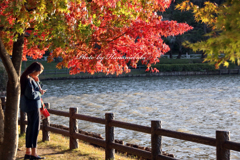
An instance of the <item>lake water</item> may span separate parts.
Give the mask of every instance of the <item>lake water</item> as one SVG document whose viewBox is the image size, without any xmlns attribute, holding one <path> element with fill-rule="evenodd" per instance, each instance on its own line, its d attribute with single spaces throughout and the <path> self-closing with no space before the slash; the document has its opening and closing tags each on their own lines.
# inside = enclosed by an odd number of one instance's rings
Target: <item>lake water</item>
<svg viewBox="0 0 240 160">
<path fill-rule="evenodd" d="M 78 113 L 97 117 L 104 118 L 106 112 L 114 112 L 116 120 L 143 125 L 150 126 L 152 120 L 160 120 L 162 123 L 162 128 L 177 131 L 207 136 L 215 138 L 215 134 L 216 130 L 225 130 L 230 131 L 231 141 L 240 142 L 240 112 L 239 108 L 240 104 L 240 75 L 217 75 L 207 76 L 177 76 L 155 77 L 116 78 L 90 79 L 54 80 L 56 81 L 43 81 L 43 88 L 48 90 L 42 100 L 51 103 L 51 108 L 59 110 L 69 111 L 69 107 L 78 107 Z M 174 154 L 176 158 L 192 160 L 199 159 L 216 159 L 215 152 L 215 147 L 164 137 L 163 138 L 163 151 Z M 150 147 L 150 135 L 123 129 L 115 128 L 115 139 L 124 140 L 125 143 L 133 143 Z M 79 129 L 99 133 L 104 137 L 104 133 L 105 129 L 103 125 L 91 123 L 79 120 Z M 51 123 L 62 124 L 68 126 L 68 118 L 51 115 Z M 231 159 L 240 159 L 240 153 L 236 152 L 231 152 Z"/>
</svg>

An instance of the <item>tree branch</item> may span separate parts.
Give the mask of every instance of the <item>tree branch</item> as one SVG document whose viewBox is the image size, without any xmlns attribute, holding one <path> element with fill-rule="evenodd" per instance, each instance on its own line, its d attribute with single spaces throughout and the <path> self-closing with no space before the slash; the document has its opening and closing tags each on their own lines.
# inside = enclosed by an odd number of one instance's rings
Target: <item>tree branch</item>
<svg viewBox="0 0 240 160">
<path fill-rule="evenodd" d="M 127 33 L 125 31 L 124 33 L 116 37 L 111 40 L 105 40 L 107 39 L 100 41 L 89 41 L 92 42 L 110 42 L 114 41 L 119 38 L 125 34 Z"/>
<path fill-rule="evenodd" d="M 5 48 L 1 38 L 0 39 L 0 58 L 1 58 L 6 70 L 8 74 L 9 79 L 18 79 L 18 76 L 16 71 L 14 67 L 10 57 Z"/>
<path fill-rule="evenodd" d="M 79 48 L 76 48 L 79 50 L 87 53 L 88 55 L 89 53 L 87 51 Z M 75 52 L 76 54 L 76 51 Z"/>
<path fill-rule="evenodd" d="M 28 9 L 26 5 L 28 4 L 26 2 L 24 5 L 26 10 L 29 12 L 33 11 L 37 9 L 37 7 L 30 9 Z"/>
<path fill-rule="evenodd" d="M 12 30 L 14 28 L 10 28 L 0 27 L 0 30 L 5 30 L 3 29 L 8 30 Z M 28 28 L 25 30 L 34 30 L 34 28 Z"/>
<path fill-rule="evenodd" d="M 20 34 L 22 35 L 18 35 L 18 37 L 17 41 L 13 43 L 12 61 L 13 64 L 16 71 L 19 76 L 21 75 L 21 70 L 22 58 L 23 52 L 24 38 L 24 34 Z"/>
<path fill-rule="evenodd" d="M 126 32 L 122 33 L 124 34 L 117 36 L 119 37 L 116 37 L 109 41 L 110 42 L 111 42 L 117 39 L 126 34 Z"/>
</svg>

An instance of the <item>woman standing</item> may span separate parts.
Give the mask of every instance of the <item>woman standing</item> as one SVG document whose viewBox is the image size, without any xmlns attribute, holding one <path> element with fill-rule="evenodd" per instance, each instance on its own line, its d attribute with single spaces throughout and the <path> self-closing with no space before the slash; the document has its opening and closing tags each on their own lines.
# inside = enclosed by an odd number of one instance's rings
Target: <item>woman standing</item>
<svg viewBox="0 0 240 160">
<path fill-rule="evenodd" d="M 26 134 L 26 153 L 24 158 L 25 160 L 46 159 L 43 157 L 41 157 L 37 155 L 37 139 L 40 127 L 40 123 L 41 117 L 40 113 L 41 103 L 41 97 L 46 91 L 47 90 L 42 90 L 40 85 L 39 82 L 39 78 L 38 76 L 43 72 L 44 68 L 42 64 L 38 62 L 33 62 L 22 74 L 20 80 L 21 86 L 21 90 L 20 107 L 22 111 L 27 113 L 28 124 Z"/>
</svg>

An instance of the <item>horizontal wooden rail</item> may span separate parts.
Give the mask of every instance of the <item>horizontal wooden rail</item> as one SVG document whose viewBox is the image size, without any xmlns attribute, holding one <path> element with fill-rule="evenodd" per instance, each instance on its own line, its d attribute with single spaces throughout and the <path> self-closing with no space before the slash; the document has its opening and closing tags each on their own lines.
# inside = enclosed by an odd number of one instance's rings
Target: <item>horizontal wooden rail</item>
<svg viewBox="0 0 240 160">
<path fill-rule="evenodd" d="M 70 135 L 69 131 L 67 131 L 53 127 L 47 126 L 46 127 L 45 129 L 48 131 L 59 134 L 63 134 L 62 135 L 70 137 Z"/>
<path fill-rule="evenodd" d="M 229 141 L 227 141 L 223 143 L 223 147 L 230 150 L 239 151 L 240 153 L 240 144 L 235 142 Z"/>
<path fill-rule="evenodd" d="M 135 124 L 128 123 L 114 120 L 112 120 L 109 124 L 110 126 L 122 128 L 136 131 L 150 134 L 151 132 L 151 127 L 148 127 Z"/>
<path fill-rule="evenodd" d="M 130 147 L 115 143 L 111 143 L 110 146 L 110 147 L 123 152 L 131 153 L 138 156 L 142 157 L 147 158 L 151 157 L 151 152 L 142 150 L 135 148 Z"/>
<path fill-rule="evenodd" d="M 67 69 L 59 69 L 61 70 L 57 69 L 47 69 L 49 70 L 44 70 L 42 74 L 44 75 L 53 74 L 69 74 L 69 71 L 71 70 Z"/>
<path fill-rule="evenodd" d="M 106 145 L 105 140 L 100 139 L 96 138 L 81 134 L 78 133 L 74 133 L 73 136 L 74 138 L 87 142 L 100 146 L 105 148 Z"/>
<path fill-rule="evenodd" d="M 216 146 L 216 139 L 214 138 L 207 137 L 196 135 L 185 133 L 173 131 L 168 130 L 164 129 L 157 129 L 156 132 L 156 134 L 163 136 L 174 138 L 181 139 L 179 140 L 184 140 L 198 143 L 212 146 Z"/>
<path fill-rule="evenodd" d="M 122 152 L 126 152 L 141 157 L 153 160 L 159 159 L 162 160 L 174 160 L 174 158 L 168 157 L 162 155 L 162 136 L 164 136 L 193 142 L 216 147 L 216 160 L 230 160 L 230 150 L 239 151 L 240 153 L 240 143 L 230 141 L 230 132 L 217 130 L 216 133 L 216 138 L 207 137 L 203 136 L 180 132 L 163 129 L 161 127 L 161 121 L 151 121 L 151 127 L 128 123 L 114 120 L 114 113 L 105 113 L 105 119 L 101 118 L 84 115 L 77 113 L 77 108 L 69 108 L 69 112 L 62 111 L 50 109 L 50 103 L 45 104 L 50 114 L 68 117 L 70 118 L 69 125 L 69 130 L 65 130 L 56 128 L 50 126 L 50 117 L 44 119 L 41 129 L 43 129 L 43 141 L 48 141 L 49 139 L 48 133 L 51 132 L 64 135 L 65 136 L 70 137 L 70 149 L 77 148 L 78 146 L 78 139 L 100 146 L 105 147 L 105 159 L 114 159 L 114 149 Z M 140 132 L 151 134 L 151 152 L 115 143 L 114 138 L 114 127 L 117 127 Z M 105 140 L 92 137 L 78 133 L 78 126 L 77 119 L 106 125 L 105 126 Z M 27 123 L 24 113 L 19 115 L 22 116 L 18 122 L 18 123 L 22 129 Z M 1 97 L 1 101 L 6 101 L 6 97 Z M 1 107 L 4 108 L 4 106 Z"/>
<path fill-rule="evenodd" d="M 167 157 L 163 155 L 158 155 L 157 159 L 160 160 L 177 160 L 177 159 L 169 157 Z"/>
<path fill-rule="evenodd" d="M 61 111 L 52 109 L 48 109 L 49 113 L 52 114 L 58 115 L 61 116 L 70 117 L 70 116 L 69 112 Z"/>
<path fill-rule="evenodd" d="M 95 117 L 89 116 L 78 114 L 74 114 L 73 117 L 75 119 L 83 120 L 87 121 L 101 124 L 105 124 L 105 119 Z"/>
</svg>

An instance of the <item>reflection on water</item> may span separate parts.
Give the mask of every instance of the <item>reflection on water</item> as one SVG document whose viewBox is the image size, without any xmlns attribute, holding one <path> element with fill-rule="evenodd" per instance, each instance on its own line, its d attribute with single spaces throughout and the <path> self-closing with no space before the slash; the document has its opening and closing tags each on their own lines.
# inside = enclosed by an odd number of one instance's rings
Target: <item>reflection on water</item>
<svg viewBox="0 0 240 160">
<path fill-rule="evenodd" d="M 78 113 L 104 118 L 105 112 L 114 112 L 116 120 L 149 126 L 151 120 L 161 120 L 162 124 L 162 128 L 177 131 L 212 137 L 215 137 L 215 130 L 226 130 L 231 131 L 231 140 L 240 142 L 240 131 L 239 127 L 240 123 L 240 112 L 239 108 L 240 100 L 240 76 L 236 75 L 228 76 L 194 76 L 164 77 L 149 77 L 127 78 L 85 79 L 72 80 L 44 81 L 44 88 L 48 90 L 44 97 L 44 102 L 51 102 L 51 108 L 55 109 L 68 111 L 69 107 L 78 107 Z M 208 146 L 166 137 L 163 137 L 163 150 L 174 154 L 176 158 L 187 159 L 215 159 L 215 147 Z M 150 135 L 117 128 L 115 130 L 115 138 L 123 140 L 130 143 L 134 143 L 146 146 L 150 146 Z M 104 135 L 104 126 L 79 120 L 79 128 L 88 131 L 92 131 Z M 61 122 L 61 124 L 68 125 L 68 118 L 63 117 L 59 117 L 52 115 L 50 120 L 57 123 Z M 233 151 L 231 159 L 240 159 L 240 153 Z"/>
</svg>

